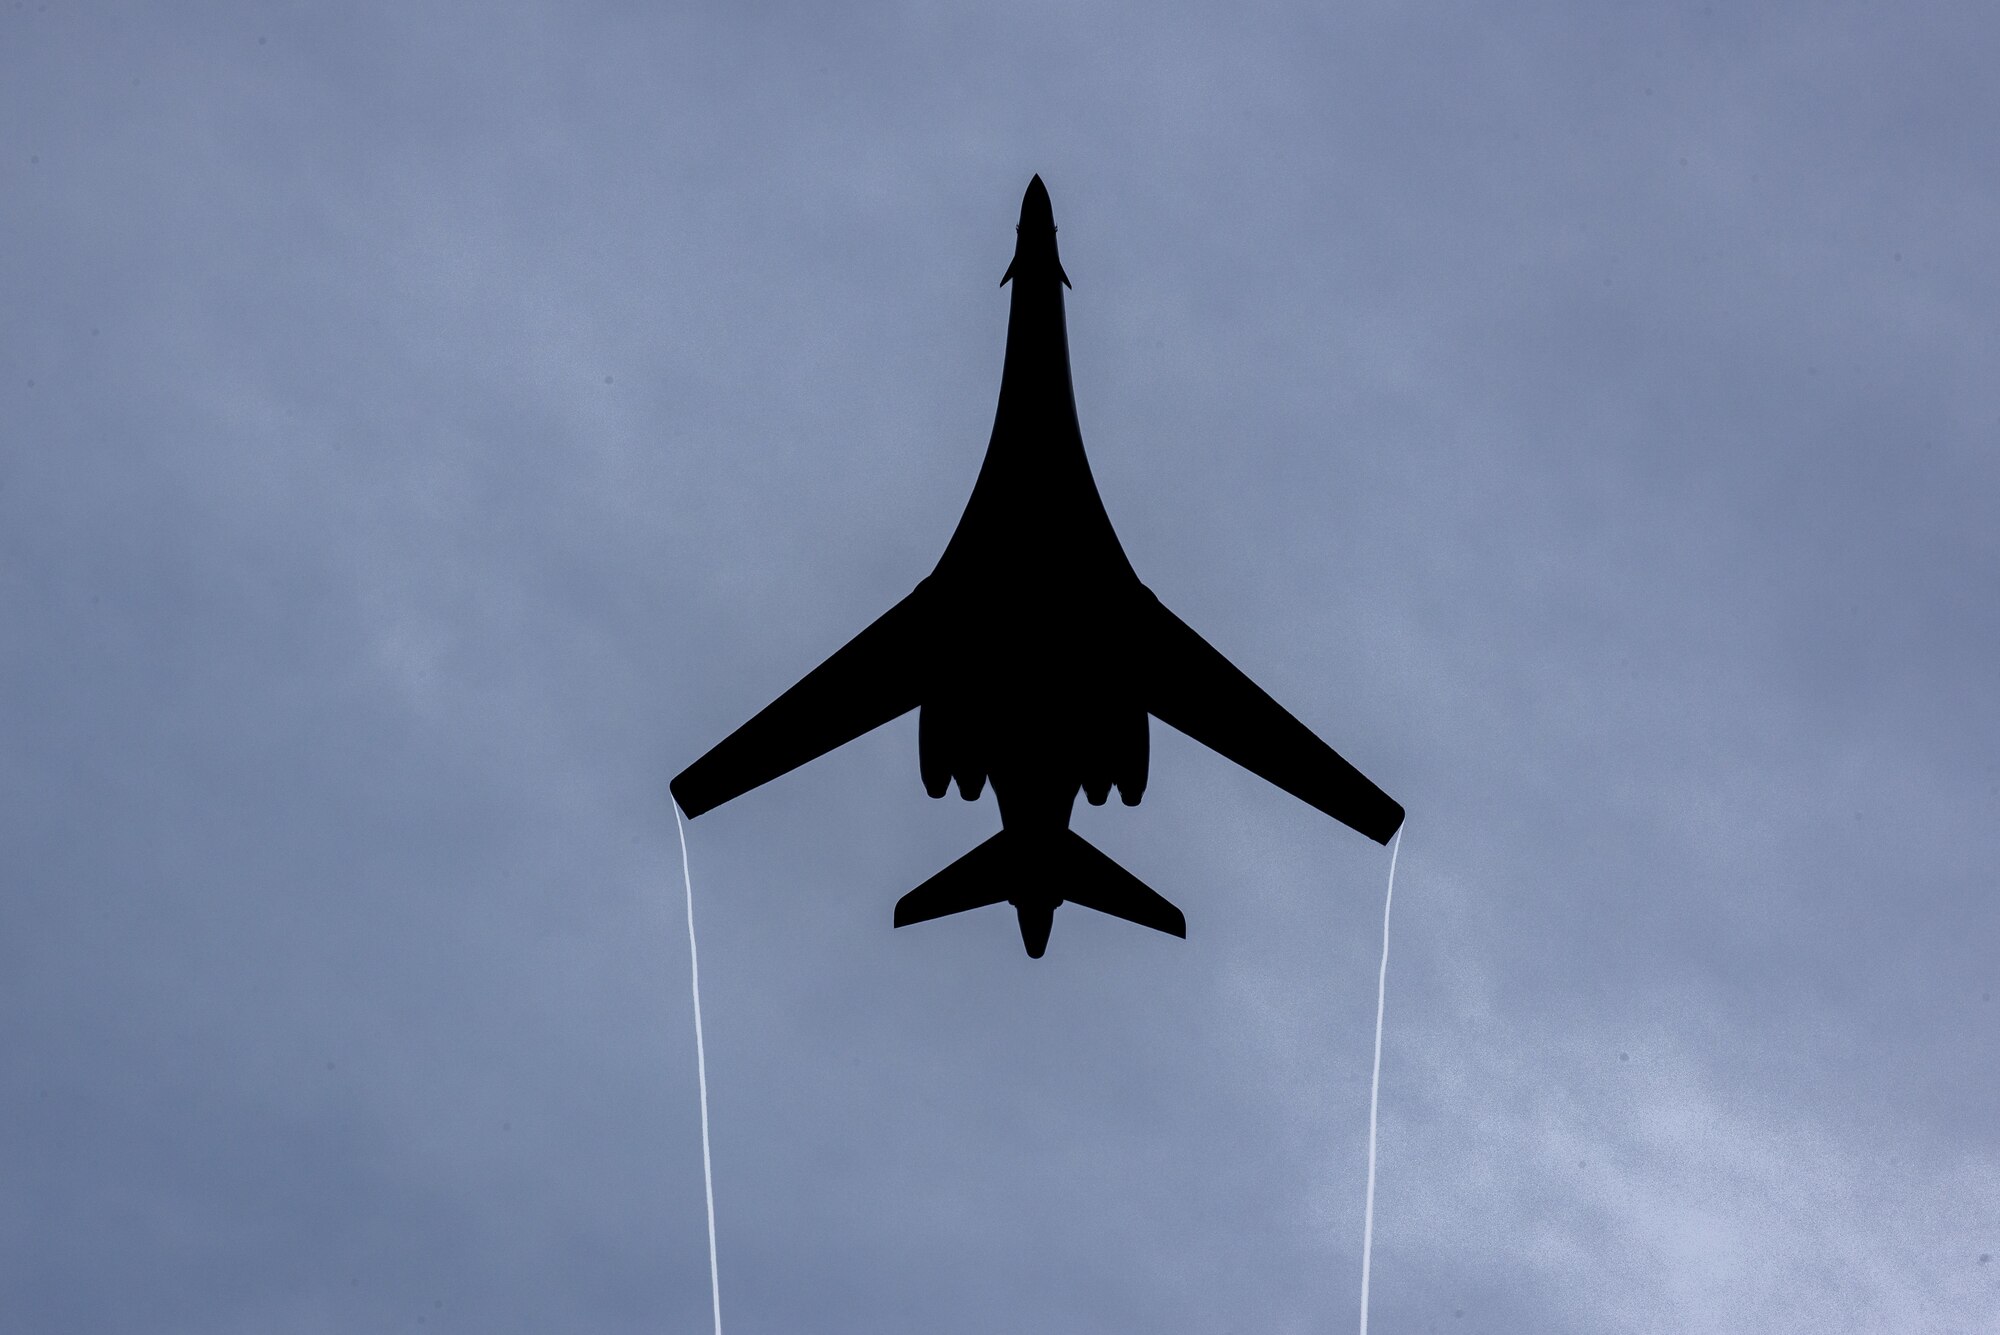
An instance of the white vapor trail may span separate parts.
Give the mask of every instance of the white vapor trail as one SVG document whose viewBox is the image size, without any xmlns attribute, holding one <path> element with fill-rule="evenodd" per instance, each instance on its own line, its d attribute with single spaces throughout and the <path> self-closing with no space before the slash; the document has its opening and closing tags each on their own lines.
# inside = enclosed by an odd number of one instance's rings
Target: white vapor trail
<svg viewBox="0 0 2000 1335">
<path fill-rule="evenodd" d="M 680 844 L 686 894 L 691 976 L 697 1047 L 697 1066 L 700 1101 L 703 1164 L 706 1203 L 712 1307 L 715 1335 L 722 1335 L 720 1308 L 708 1103 L 698 967 L 691 879 L 684 825 L 677 806 L 675 815 Z"/>
<path fill-rule="evenodd" d="M 1404 827 L 1399 827 L 1393 843 L 1384 905 L 1382 954 L 1378 983 L 1378 1005 L 1376 1021 L 1369 1115 L 1366 1186 L 1360 1296 L 1360 1335 L 1367 1335 L 1376 1165 L 1377 1121 L 1389 937 L 1389 922 L 1396 863 Z"/>
</svg>

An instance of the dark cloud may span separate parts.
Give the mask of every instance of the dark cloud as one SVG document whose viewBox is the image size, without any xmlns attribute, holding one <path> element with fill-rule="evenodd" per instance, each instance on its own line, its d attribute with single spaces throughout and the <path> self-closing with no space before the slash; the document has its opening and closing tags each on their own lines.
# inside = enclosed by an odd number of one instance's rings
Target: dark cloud
<svg viewBox="0 0 2000 1335">
<path fill-rule="evenodd" d="M 708 1291 L 690 1009 L 668 777 L 910 588 L 941 551 L 976 470 L 997 389 L 1013 204 L 1040 171 L 1062 224 L 1080 410 L 1099 485 L 1136 566 L 1161 596 L 1409 807 L 1391 967 L 1373 1295 L 1381 1328 L 1885 1330 L 1971 1323 L 1991 1307 L 1995 799 L 1993 334 L 1991 24 L 1966 10 L 1914 22 L 1861 9 L 1382 6 L 1246 17 L 1098 7 L 665 12 L 518 6 L 458 19 L 390 7 L 287 16 L 225 5 L 173 21 L 21 7 L 5 15 L 0 482 L 0 1034 L 0 1289 L 35 1330 L 702 1329 Z M 1187 908 L 1187 943 L 1075 913 L 1032 965 L 998 912 L 889 931 L 894 898 L 992 831 L 992 809 L 922 799 L 908 719 L 694 823 L 723 1289 L 731 1323 L 778 1330 L 1280 1329 L 1349 1319 L 1357 1280 L 1381 852 L 1160 728 L 1147 803 L 1081 818 L 1088 837 Z"/>
</svg>

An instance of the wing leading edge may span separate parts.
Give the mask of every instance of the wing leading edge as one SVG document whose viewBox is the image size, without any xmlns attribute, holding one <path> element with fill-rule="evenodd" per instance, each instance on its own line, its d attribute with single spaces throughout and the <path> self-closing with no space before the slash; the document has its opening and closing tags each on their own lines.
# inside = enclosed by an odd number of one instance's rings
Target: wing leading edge
<svg viewBox="0 0 2000 1335">
<path fill-rule="evenodd" d="M 904 714 L 920 703 L 929 600 L 922 584 L 805 677 L 673 779 L 669 789 L 688 818 L 696 817 Z"/>
<path fill-rule="evenodd" d="M 1141 596 L 1137 648 L 1146 710 L 1174 728 L 1379 843 L 1386 844 L 1404 820 L 1404 809 L 1273 699 L 1147 591 Z"/>
</svg>

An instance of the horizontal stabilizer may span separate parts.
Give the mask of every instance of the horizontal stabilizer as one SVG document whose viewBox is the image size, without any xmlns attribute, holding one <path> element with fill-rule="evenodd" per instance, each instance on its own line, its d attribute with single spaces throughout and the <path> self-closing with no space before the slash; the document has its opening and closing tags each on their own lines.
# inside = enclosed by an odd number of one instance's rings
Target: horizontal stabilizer
<svg viewBox="0 0 2000 1335">
<path fill-rule="evenodd" d="M 1065 870 L 1066 900 L 1185 940 L 1187 923 L 1181 910 L 1073 831 L 1067 831 L 1062 845 L 1070 865 Z"/>
<path fill-rule="evenodd" d="M 1003 902 L 1010 897 L 1012 877 L 1008 873 L 1013 861 L 1006 847 L 1009 837 L 1004 829 L 903 896 L 895 906 L 894 927 L 901 927 Z"/>
<path fill-rule="evenodd" d="M 1001 831 L 901 898 L 895 907 L 894 926 L 899 927 L 1005 902 L 1015 904 L 1029 955 L 1040 958 L 1054 909 L 1066 901 L 1183 939 L 1187 927 L 1182 911 L 1076 833 L 1065 829 L 1047 836 Z"/>
</svg>

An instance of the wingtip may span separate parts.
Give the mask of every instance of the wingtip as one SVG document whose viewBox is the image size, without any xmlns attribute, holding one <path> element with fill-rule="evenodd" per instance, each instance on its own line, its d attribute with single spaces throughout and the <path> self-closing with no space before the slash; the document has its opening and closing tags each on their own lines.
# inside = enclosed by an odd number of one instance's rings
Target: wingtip
<svg viewBox="0 0 2000 1335">
<path fill-rule="evenodd" d="M 704 802 L 691 794 L 692 785 L 687 782 L 689 772 L 684 770 L 681 775 L 675 777 L 669 784 L 670 798 L 685 819 L 691 820 L 710 809 L 713 804 Z"/>
</svg>

